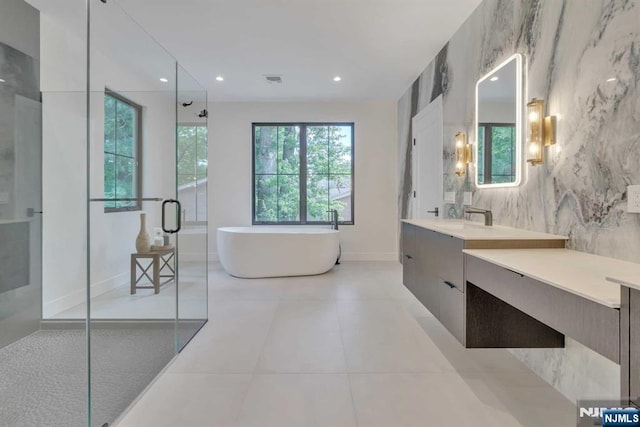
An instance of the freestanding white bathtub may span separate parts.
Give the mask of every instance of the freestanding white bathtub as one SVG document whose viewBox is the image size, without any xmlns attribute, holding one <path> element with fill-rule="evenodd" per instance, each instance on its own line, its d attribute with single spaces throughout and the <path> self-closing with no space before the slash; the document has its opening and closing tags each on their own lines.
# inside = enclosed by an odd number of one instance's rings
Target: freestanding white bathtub
<svg viewBox="0 0 640 427">
<path fill-rule="evenodd" d="M 255 226 L 253 227 L 223 227 L 217 229 L 217 248 L 221 263 L 226 272 L 233 276 L 244 278 L 256 278 L 313 275 L 325 273 L 332 268 L 339 256 L 339 231 L 335 230 L 319 228 L 268 226 Z"/>
</svg>

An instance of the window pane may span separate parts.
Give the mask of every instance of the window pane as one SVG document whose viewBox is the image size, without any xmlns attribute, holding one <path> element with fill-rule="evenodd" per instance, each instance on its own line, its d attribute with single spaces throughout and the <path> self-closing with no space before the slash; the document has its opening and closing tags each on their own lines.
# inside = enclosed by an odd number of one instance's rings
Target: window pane
<svg viewBox="0 0 640 427">
<path fill-rule="evenodd" d="M 105 118 L 104 123 L 104 151 L 106 152 L 115 153 L 115 140 L 116 136 L 115 127 L 116 103 L 113 97 L 107 95 L 104 99 Z"/>
<path fill-rule="evenodd" d="M 351 163 L 352 159 L 351 144 L 352 134 L 350 126 L 330 126 L 328 131 L 329 135 L 329 170 L 331 174 L 351 174 Z"/>
<path fill-rule="evenodd" d="M 342 221 L 352 221 L 351 191 L 352 151 L 352 141 L 353 125 L 344 125 L 318 124 L 291 126 L 274 124 L 270 125 L 254 125 L 254 147 L 255 165 L 254 176 L 256 191 L 254 195 L 255 211 L 255 222 L 329 222 L 327 211 L 330 207 L 338 210 Z M 300 176 L 302 169 L 300 154 L 303 149 L 306 154 L 306 176 Z M 306 194 L 300 188 L 300 179 L 305 181 Z M 300 203 L 307 216 L 300 219 Z M 301 131 L 304 130 L 305 140 L 300 140 Z"/>
<path fill-rule="evenodd" d="M 477 167 L 478 181 L 479 184 L 483 184 L 485 180 L 484 179 L 484 154 L 485 146 L 484 148 L 485 130 L 484 126 L 478 126 L 477 156 L 476 167 Z"/>
<path fill-rule="evenodd" d="M 104 100 L 104 199 L 115 199 L 105 202 L 105 208 L 116 209 L 120 208 L 135 207 L 139 204 L 135 201 L 125 201 L 117 199 L 137 198 L 138 163 L 136 158 L 139 140 L 138 121 L 139 116 L 138 107 L 124 100 L 113 94 L 105 93 Z"/>
<path fill-rule="evenodd" d="M 260 175 L 255 177 L 255 219 L 258 221 L 277 221 L 277 177 L 274 175 Z"/>
<path fill-rule="evenodd" d="M 329 182 L 326 175 L 308 175 L 307 182 L 307 221 L 328 221 L 328 216 L 327 211 L 329 208 Z"/>
<path fill-rule="evenodd" d="M 203 126 L 196 126 L 196 135 L 197 153 L 196 158 L 197 162 L 196 169 L 196 173 L 199 175 L 207 175 L 208 159 L 207 129 L 207 127 Z"/>
<path fill-rule="evenodd" d="M 300 202 L 299 181 L 299 176 L 283 176 L 278 177 L 278 221 L 290 222 L 299 220 L 299 206 Z"/>
<path fill-rule="evenodd" d="M 307 164 L 308 174 L 314 174 L 318 175 L 323 174 L 328 174 L 329 165 L 328 161 L 329 155 L 329 126 L 308 126 L 306 131 L 307 153 Z"/>
<path fill-rule="evenodd" d="M 135 144 L 137 116 L 135 108 L 118 100 L 116 103 L 116 119 L 115 123 L 116 129 L 116 153 L 124 156 L 135 157 Z"/>
<path fill-rule="evenodd" d="M 115 193 L 116 189 L 115 184 L 115 155 L 105 153 L 104 158 L 104 198 L 115 198 Z M 111 208 L 115 208 L 115 202 L 106 202 L 105 207 Z"/>
<path fill-rule="evenodd" d="M 300 168 L 300 154 L 299 150 L 300 146 L 299 127 L 295 126 L 283 126 L 277 128 L 278 148 L 278 174 L 299 174 Z"/>
<path fill-rule="evenodd" d="M 181 191 L 183 186 L 189 186 L 193 187 L 196 179 L 196 175 L 190 174 L 184 175 L 180 174 L 177 178 L 178 178 L 178 190 Z"/>
<path fill-rule="evenodd" d="M 515 179 L 515 128 L 511 126 L 492 126 L 492 183 L 498 183 L 513 182 Z"/>
<path fill-rule="evenodd" d="M 136 197 L 135 184 L 135 160 L 125 157 L 116 156 L 116 197 L 120 199 L 123 198 L 132 198 Z M 128 207 L 137 205 L 135 201 L 116 201 L 116 207 Z"/>
<path fill-rule="evenodd" d="M 277 126 L 255 126 L 255 174 L 275 174 L 277 170 L 277 156 L 278 152 L 277 147 Z"/>
<path fill-rule="evenodd" d="M 179 175 L 191 175 L 191 181 L 196 173 L 197 150 L 196 137 L 197 127 L 193 126 L 178 126 L 178 150 L 177 154 L 178 172 Z M 179 182 L 179 185 L 186 183 L 184 182 Z"/>
<path fill-rule="evenodd" d="M 351 194 L 351 175 L 331 175 L 329 182 L 329 209 L 333 210 L 334 209 L 338 211 L 340 221 L 352 221 Z"/>
</svg>

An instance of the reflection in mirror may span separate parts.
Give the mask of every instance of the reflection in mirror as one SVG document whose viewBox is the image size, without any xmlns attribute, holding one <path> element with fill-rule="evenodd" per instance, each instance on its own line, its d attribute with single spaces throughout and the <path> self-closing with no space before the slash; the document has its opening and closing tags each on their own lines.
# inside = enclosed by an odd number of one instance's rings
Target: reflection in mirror
<svg viewBox="0 0 640 427">
<path fill-rule="evenodd" d="M 522 60 L 520 54 L 515 54 L 477 82 L 476 89 L 476 121 L 477 127 L 476 158 L 476 183 L 478 187 L 493 186 L 517 186 L 520 181 L 521 160 L 522 72 Z"/>
</svg>

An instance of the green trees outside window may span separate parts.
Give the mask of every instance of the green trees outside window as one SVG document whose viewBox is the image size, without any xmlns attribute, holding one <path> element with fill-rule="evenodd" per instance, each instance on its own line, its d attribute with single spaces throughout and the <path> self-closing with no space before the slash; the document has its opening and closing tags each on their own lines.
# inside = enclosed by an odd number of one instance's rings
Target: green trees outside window
<svg viewBox="0 0 640 427">
<path fill-rule="evenodd" d="M 478 184 L 503 183 L 515 182 L 516 168 L 515 125 L 511 124 L 502 124 L 480 123 L 478 129 L 478 157 L 477 161 L 478 173 Z"/>
<path fill-rule="evenodd" d="M 339 212 L 339 220 L 345 224 L 353 224 L 353 195 L 352 191 L 353 169 L 353 141 L 354 127 L 352 123 L 326 123 L 318 124 L 307 123 L 285 124 L 270 123 L 253 125 L 254 168 L 253 173 L 253 220 L 254 224 L 282 223 L 301 224 L 328 223 L 328 210 L 335 209 Z"/>
<path fill-rule="evenodd" d="M 207 219 L 207 175 L 208 161 L 207 126 L 200 124 L 182 124 L 177 127 L 177 142 L 178 196 L 184 210 L 184 220 L 188 223 L 204 223 Z"/>
<path fill-rule="evenodd" d="M 121 96 L 112 92 L 106 92 L 104 98 L 104 199 L 112 199 L 105 202 L 105 211 L 110 212 L 130 210 L 139 210 L 141 206 L 140 200 L 130 200 L 139 198 L 140 178 L 138 159 L 140 152 L 140 129 L 141 107 Z"/>
</svg>

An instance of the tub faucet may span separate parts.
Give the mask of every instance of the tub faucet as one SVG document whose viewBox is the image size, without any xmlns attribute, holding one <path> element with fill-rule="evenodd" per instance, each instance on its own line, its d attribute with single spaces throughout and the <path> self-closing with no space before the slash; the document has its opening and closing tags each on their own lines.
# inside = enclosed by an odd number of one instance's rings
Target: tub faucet
<svg viewBox="0 0 640 427">
<path fill-rule="evenodd" d="M 326 212 L 331 214 L 331 229 L 336 230 L 338 230 L 338 211 L 335 209 L 331 210 L 329 210 Z"/>
<path fill-rule="evenodd" d="M 492 216 L 492 212 L 489 210 L 482 209 L 473 207 L 468 207 L 464 209 L 464 212 L 468 214 L 480 214 L 484 215 L 485 222 L 485 226 L 492 226 L 493 221 Z"/>
</svg>

